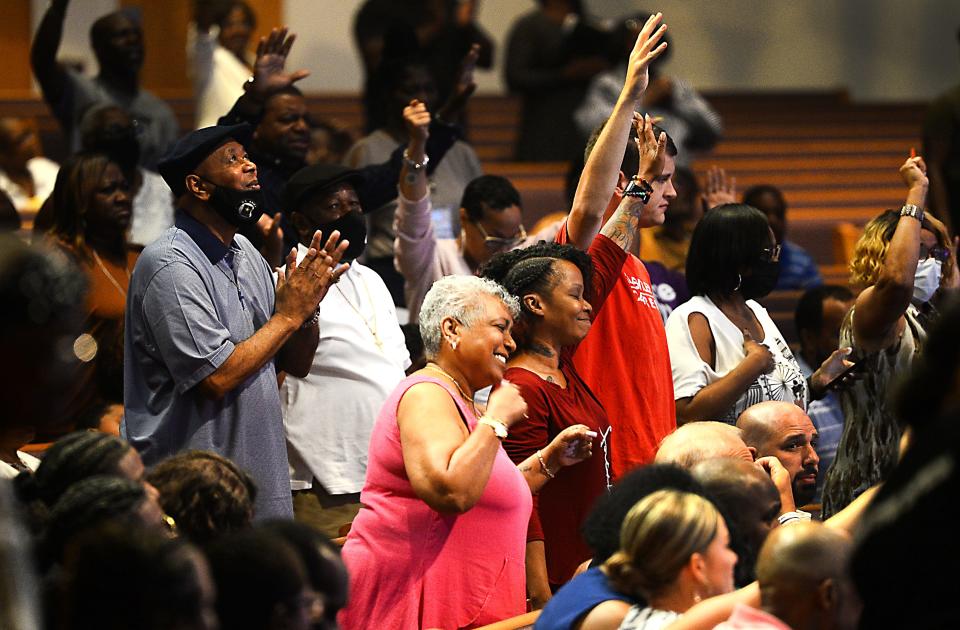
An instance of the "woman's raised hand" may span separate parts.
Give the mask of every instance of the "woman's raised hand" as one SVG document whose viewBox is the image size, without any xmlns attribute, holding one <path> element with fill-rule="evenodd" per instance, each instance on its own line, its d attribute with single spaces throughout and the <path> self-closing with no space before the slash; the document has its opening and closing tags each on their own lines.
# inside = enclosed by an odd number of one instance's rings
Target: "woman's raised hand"
<svg viewBox="0 0 960 630">
<path fill-rule="evenodd" d="M 492 392 L 488 400 L 485 415 L 501 421 L 507 426 L 511 426 L 526 416 L 527 406 L 517 386 L 503 378 L 500 386 Z"/>
</svg>

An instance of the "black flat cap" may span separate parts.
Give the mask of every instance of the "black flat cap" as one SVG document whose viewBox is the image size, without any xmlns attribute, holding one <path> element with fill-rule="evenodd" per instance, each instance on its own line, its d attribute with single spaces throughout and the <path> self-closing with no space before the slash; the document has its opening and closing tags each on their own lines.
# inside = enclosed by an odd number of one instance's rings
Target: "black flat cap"
<svg viewBox="0 0 960 630">
<path fill-rule="evenodd" d="M 253 130 L 249 124 L 243 123 L 237 125 L 213 126 L 192 131 L 180 138 L 160 161 L 157 170 L 177 197 L 186 192 L 185 179 L 198 165 L 219 147 L 229 140 L 234 140 L 245 146 L 251 141 Z"/>
<path fill-rule="evenodd" d="M 282 200 L 284 210 L 291 212 L 297 210 L 299 205 L 309 193 L 322 190 L 342 182 L 351 183 L 355 189 L 359 190 L 365 180 L 360 172 L 341 165 L 329 164 L 318 164 L 303 168 L 297 172 L 289 179 L 285 188 Z"/>
</svg>

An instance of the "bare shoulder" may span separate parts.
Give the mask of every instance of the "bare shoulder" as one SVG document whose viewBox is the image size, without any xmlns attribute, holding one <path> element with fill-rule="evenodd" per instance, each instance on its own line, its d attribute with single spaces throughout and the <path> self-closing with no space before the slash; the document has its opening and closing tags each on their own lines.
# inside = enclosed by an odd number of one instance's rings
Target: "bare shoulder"
<svg viewBox="0 0 960 630">
<path fill-rule="evenodd" d="M 630 603 L 618 600 L 608 600 L 598 605 L 591 610 L 576 627 L 575 630 L 617 630 L 631 607 Z"/>
</svg>

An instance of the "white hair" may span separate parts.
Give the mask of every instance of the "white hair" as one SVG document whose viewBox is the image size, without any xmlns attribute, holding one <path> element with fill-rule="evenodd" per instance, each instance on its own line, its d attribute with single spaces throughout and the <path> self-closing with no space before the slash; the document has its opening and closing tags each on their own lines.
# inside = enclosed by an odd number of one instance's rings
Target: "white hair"
<svg viewBox="0 0 960 630">
<path fill-rule="evenodd" d="M 489 279 L 463 275 L 445 276 L 436 281 L 431 287 L 424 298 L 419 315 L 419 327 L 424 346 L 425 357 L 429 360 L 435 358 L 439 352 L 441 343 L 441 322 L 448 317 L 455 319 L 468 327 L 476 323 L 483 313 L 481 302 L 481 295 L 489 295 L 497 298 L 506 306 L 513 318 L 518 316 L 520 309 L 519 300 L 499 284 Z"/>
</svg>

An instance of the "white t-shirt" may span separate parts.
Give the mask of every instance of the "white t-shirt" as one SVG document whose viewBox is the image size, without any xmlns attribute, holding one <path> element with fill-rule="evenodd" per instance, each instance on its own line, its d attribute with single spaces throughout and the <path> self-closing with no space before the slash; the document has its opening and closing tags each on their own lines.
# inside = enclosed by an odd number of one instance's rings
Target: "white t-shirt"
<svg viewBox="0 0 960 630">
<path fill-rule="evenodd" d="M 129 243 L 142 246 L 149 245 L 174 224 L 174 216 L 175 212 L 173 194 L 169 187 L 160 175 L 152 171 L 141 168 L 142 184 L 132 202 L 132 215 L 128 238 Z"/>
<path fill-rule="evenodd" d="M 369 441 L 373 425 L 385 400 L 405 375 L 410 359 L 389 292 L 380 277 L 369 268 L 354 262 L 337 284 L 332 286 L 320 305 L 320 340 L 310 372 L 304 379 L 287 376 L 281 388 L 280 395 L 288 448 L 292 490 L 311 488 L 314 477 L 330 495 L 356 493 L 361 490 L 365 479 Z M 307 249 L 302 244 L 298 246 L 298 258 L 302 259 Z M 371 329 L 377 332 L 383 348 L 377 346 Z"/>
<path fill-rule="evenodd" d="M 33 179 L 36 193 L 33 197 L 28 197 L 25 191 L 12 181 L 4 171 L 0 168 L 0 189 L 9 196 L 15 208 L 20 212 L 23 219 L 32 219 L 53 190 L 59 168 L 58 164 L 44 157 L 36 157 L 28 160 L 26 166 Z"/>
<path fill-rule="evenodd" d="M 31 471 L 35 471 L 41 462 L 41 460 L 25 452 L 17 451 L 17 456 L 22 464 Z M 17 476 L 21 472 L 17 468 L 5 462 L 0 461 L 0 479 L 11 479 Z"/>
<path fill-rule="evenodd" d="M 191 23 L 188 30 L 187 43 L 187 68 L 193 82 L 196 103 L 195 124 L 198 129 L 216 125 L 218 119 L 228 113 L 243 93 L 243 85 L 252 74 L 251 69 L 228 50 L 218 43 L 219 27 L 213 26 L 205 33 L 198 33 L 195 23 Z"/>
<path fill-rule="evenodd" d="M 675 394 L 675 399 L 692 397 L 701 389 L 725 376 L 745 358 L 742 333 L 720 310 L 710 299 L 704 296 L 695 296 L 675 309 L 666 323 L 666 331 L 671 360 Z M 702 418 L 735 424 L 737 417 L 747 408 L 760 402 L 771 400 L 793 402 L 805 410 L 808 396 L 806 381 L 788 345 L 765 309 L 752 299 L 745 303 L 750 307 L 764 331 L 764 339 L 758 341 L 769 348 L 774 357 L 775 367 L 771 373 L 762 375 L 741 395 L 733 406 L 717 418 Z M 715 370 L 701 359 L 690 333 L 688 318 L 694 312 L 702 313 L 708 321 L 716 345 Z"/>
</svg>

